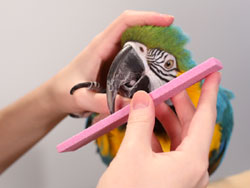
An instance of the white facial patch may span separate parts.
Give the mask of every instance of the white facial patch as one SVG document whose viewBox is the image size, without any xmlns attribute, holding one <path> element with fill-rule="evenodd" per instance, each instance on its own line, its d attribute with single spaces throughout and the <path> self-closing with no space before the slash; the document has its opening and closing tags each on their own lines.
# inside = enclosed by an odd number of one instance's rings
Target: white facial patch
<svg viewBox="0 0 250 188">
<path fill-rule="evenodd" d="M 162 50 L 158 49 L 148 49 L 144 44 L 137 42 L 129 41 L 124 44 L 124 48 L 126 48 L 130 46 L 135 50 L 137 54 L 141 59 L 144 65 L 145 69 L 144 75 L 147 75 L 150 79 L 150 83 L 151 87 L 150 90 L 152 91 L 159 87 L 163 85 L 167 82 L 173 79 L 177 76 L 177 65 L 175 57 L 171 54 Z"/>
</svg>

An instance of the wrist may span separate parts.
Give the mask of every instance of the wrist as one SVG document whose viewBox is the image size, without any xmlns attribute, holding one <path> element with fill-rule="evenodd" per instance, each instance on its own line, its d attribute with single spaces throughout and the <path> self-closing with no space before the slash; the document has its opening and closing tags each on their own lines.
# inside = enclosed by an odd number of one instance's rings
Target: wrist
<svg viewBox="0 0 250 188">
<path fill-rule="evenodd" d="M 49 80 L 38 88 L 33 92 L 37 92 L 37 96 L 38 104 L 42 110 L 48 111 L 49 112 L 57 116 L 65 116 L 68 114 L 62 108 L 60 104 L 60 102 L 57 98 L 57 93 L 55 90 L 54 85 L 52 80 Z M 61 103 L 63 102 L 62 100 Z"/>
</svg>

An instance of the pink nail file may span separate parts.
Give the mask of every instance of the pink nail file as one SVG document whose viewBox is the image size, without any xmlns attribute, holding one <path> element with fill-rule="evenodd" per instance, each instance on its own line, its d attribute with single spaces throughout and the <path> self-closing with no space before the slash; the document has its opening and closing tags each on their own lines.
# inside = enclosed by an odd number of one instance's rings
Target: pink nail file
<svg viewBox="0 0 250 188">
<path fill-rule="evenodd" d="M 186 72 L 155 90 L 150 93 L 155 105 L 157 105 L 162 102 L 167 100 L 181 91 L 201 80 L 210 74 L 219 70 L 222 69 L 222 65 L 220 61 L 215 58 L 209 58 L 209 59 Z M 113 129 L 121 125 L 127 121 L 129 112 L 129 104 L 123 108 L 111 115 L 110 115 L 84 130 L 61 143 L 57 147 L 58 152 L 64 152 L 73 151 L 85 145 L 99 137 L 107 133 Z"/>
</svg>

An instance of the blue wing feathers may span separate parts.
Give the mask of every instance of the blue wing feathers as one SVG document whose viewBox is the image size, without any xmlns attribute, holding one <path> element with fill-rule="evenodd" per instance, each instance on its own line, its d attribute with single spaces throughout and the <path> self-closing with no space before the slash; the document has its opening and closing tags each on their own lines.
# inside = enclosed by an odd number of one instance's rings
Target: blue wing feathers
<svg viewBox="0 0 250 188">
<path fill-rule="evenodd" d="M 234 94 L 230 91 L 220 87 L 219 89 L 217 101 L 217 118 L 216 123 L 220 125 L 221 127 L 222 137 L 220 142 L 220 146 L 219 150 L 215 150 L 213 151 L 209 161 L 210 165 L 209 168 L 209 172 L 210 174 L 214 172 L 218 167 L 223 159 L 229 143 L 233 127 L 233 121 L 234 123 L 233 116 L 233 109 L 229 99 L 234 99 Z"/>
</svg>

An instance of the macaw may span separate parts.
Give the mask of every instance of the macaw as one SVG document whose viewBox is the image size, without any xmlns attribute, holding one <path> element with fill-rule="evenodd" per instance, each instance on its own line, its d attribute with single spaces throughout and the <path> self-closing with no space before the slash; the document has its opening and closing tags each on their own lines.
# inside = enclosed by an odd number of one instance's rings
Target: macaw
<svg viewBox="0 0 250 188">
<path fill-rule="evenodd" d="M 176 26 L 163 27 L 153 26 L 134 26 L 126 30 L 121 37 L 121 49 L 114 59 L 108 71 L 106 83 L 106 90 L 108 106 L 112 114 L 115 110 L 115 100 L 117 93 L 125 97 L 131 98 L 136 91 L 141 90 L 149 92 L 174 79 L 197 64 L 192 60 L 190 52 L 184 47 L 188 40 L 188 36 L 184 35 L 180 28 Z M 209 155 L 209 174 L 213 173 L 221 162 L 227 148 L 230 138 L 233 126 L 233 111 L 229 100 L 233 97 L 233 93 L 221 87 L 219 89 L 217 103 L 217 118 Z M 126 125 L 123 125 L 100 137 L 96 141 L 98 151 L 104 163 L 108 165 L 116 155 L 125 133 Z M 167 134 L 161 124 L 156 117 L 154 132 L 164 152 L 170 151 L 171 140 L 168 138 Z M 197 107 L 203 81 L 201 81 L 186 89 L 189 96 L 195 107 Z M 88 117 L 86 127 L 103 118 L 102 114 L 94 113 Z M 98 84 L 96 82 L 90 83 L 86 86 L 95 89 Z M 72 88 L 72 92 L 79 88 L 84 87 L 82 83 Z M 169 100 L 165 102 L 175 111 L 173 104 Z"/>
</svg>

